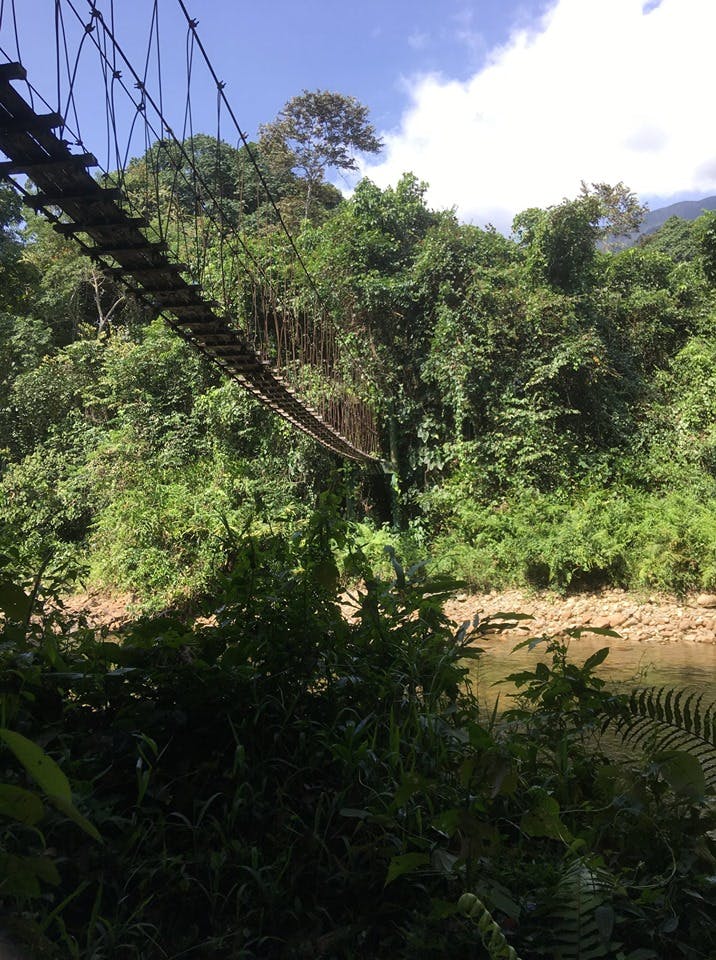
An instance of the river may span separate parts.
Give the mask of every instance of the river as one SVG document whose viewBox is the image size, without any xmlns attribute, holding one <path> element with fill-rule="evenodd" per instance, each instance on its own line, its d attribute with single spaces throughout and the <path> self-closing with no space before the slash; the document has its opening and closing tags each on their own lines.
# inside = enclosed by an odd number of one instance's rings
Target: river
<svg viewBox="0 0 716 960">
<path fill-rule="evenodd" d="M 503 702 L 515 689 L 503 684 L 498 687 L 492 686 L 511 673 L 530 668 L 547 657 L 544 644 L 512 652 L 522 638 L 556 634 L 566 628 L 581 627 L 609 628 L 620 635 L 615 637 L 586 634 L 570 641 L 570 657 L 580 665 L 596 650 L 608 645 L 610 652 L 597 674 L 613 685 L 628 689 L 634 686 L 666 686 L 704 693 L 704 700 L 716 701 L 716 596 L 700 595 L 683 598 L 633 595 L 619 590 L 608 590 L 565 597 L 547 593 L 512 592 L 460 596 L 446 606 L 446 613 L 456 622 L 488 617 L 500 611 L 518 612 L 533 618 L 519 623 L 518 628 L 505 633 L 491 633 L 475 641 L 485 652 L 473 667 L 482 701 L 492 703 L 498 691 Z"/>
<path fill-rule="evenodd" d="M 716 645 L 697 644 L 684 641 L 634 643 L 623 639 L 588 635 L 570 641 L 569 657 L 577 664 L 583 663 L 591 654 L 605 646 L 610 648 L 609 656 L 598 669 L 597 674 L 615 688 L 630 689 L 635 686 L 665 686 L 704 693 L 704 701 L 716 702 Z M 543 643 L 532 650 L 525 648 L 512 653 L 516 640 L 498 637 L 482 639 L 478 645 L 485 651 L 471 670 L 477 680 L 480 701 L 492 705 L 498 692 L 504 707 L 508 697 L 515 692 L 514 686 L 506 684 L 494 685 L 511 673 L 526 669 L 532 669 L 540 660 L 548 662 Z"/>
</svg>

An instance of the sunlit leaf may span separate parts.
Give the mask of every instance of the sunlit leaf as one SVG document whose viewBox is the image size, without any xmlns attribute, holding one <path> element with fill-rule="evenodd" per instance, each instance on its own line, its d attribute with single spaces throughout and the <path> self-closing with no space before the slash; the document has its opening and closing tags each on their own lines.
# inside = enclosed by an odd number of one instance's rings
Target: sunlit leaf
<svg viewBox="0 0 716 960">
<path fill-rule="evenodd" d="M 28 773 L 46 794 L 53 805 L 93 838 L 101 842 L 101 838 L 96 828 L 73 806 L 69 781 L 59 766 L 39 746 L 15 731 L 0 728 L 0 737 L 12 751 Z"/>
<path fill-rule="evenodd" d="M 522 830 L 531 837 L 545 837 L 567 841 L 572 839 L 571 835 L 565 824 L 561 820 L 559 814 L 560 809 L 557 801 L 552 797 L 546 794 L 541 794 L 537 802 L 530 811 L 522 816 L 520 824 Z"/>
<path fill-rule="evenodd" d="M 10 749 L 32 778 L 41 788 L 45 793 L 54 798 L 59 798 L 71 804 L 71 792 L 69 783 L 66 776 L 56 762 L 49 757 L 42 748 L 19 733 L 0 727 L 0 737 Z"/>
<path fill-rule="evenodd" d="M 41 798 L 36 794 L 22 788 L 8 784 L 0 784 L 0 814 L 24 824 L 33 825 L 41 819 L 44 809 Z"/>
<path fill-rule="evenodd" d="M 610 651 L 610 647 L 604 647 L 592 654 L 585 662 L 582 668 L 583 671 L 591 670 L 602 663 L 607 657 Z"/>
<path fill-rule="evenodd" d="M 392 858 L 390 862 L 384 886 L 386 886 L 391 883 L 400 876 L 414 872 L 420 867 L 424 866 L 430 863 L 430 858 L 427 853 L 412 852 L 401 855 Z"/>
</svg>

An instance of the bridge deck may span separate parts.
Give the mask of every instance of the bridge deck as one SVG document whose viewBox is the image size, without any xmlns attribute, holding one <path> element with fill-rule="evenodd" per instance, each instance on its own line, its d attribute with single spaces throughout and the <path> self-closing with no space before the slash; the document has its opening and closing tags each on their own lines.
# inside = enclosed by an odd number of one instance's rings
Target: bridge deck
<svg viewBox="0 0 716 960">
<path fill-rule="evenodd" d="M 35 209 L 44 211 L 61 233 L 76 239 L 85 254 L 113 276 L 122 280 L 141 298 L 160 313 L 169 326 L 273 411 L 338 455 L 377 466 L 378 460 L 350 443 L 296 396 L 268 362 L 261 360 L 237 330 L 215 312 L 218 305 L 203 298 L 197 285 L 189 283 L 180 275 L 187 267 L 169 260 L 165 244 L 150 241 L 141 230 L 148 225 L 139 218 L 129 216 L 118 204 L 120 190 L 102 187 L 86 170 L 98 164 L 91 154 L 74 155 L 51 130 L 63 123 L 57 114 L 38 115 L 10 83 L 14 80 L 25 80 L 25 70 L 19 63 L 0 64 L 0 149 L 10 160 L 0 163 L 0 177 L 17 187 L 12 176 L 25 173 L 37 187 L 37 194 L 25 198 Z M 60 222 L 55 211 L 59 208 L 72 222 Z M 90 238 L 91 243 L 80 239 L 78 233 Z"/>
</svg>

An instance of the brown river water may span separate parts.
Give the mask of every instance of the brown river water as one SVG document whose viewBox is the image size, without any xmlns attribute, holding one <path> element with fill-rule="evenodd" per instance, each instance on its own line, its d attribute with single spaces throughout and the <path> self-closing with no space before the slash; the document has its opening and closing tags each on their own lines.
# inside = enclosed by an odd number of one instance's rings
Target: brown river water
<svg viewBox="0 0 716 960">
<path fill-rule="evenodd" d="M 507 684 L 493 685 L 511 673 L 532 668 L 540 661 L 549 661 L 544 644 L 512 652 L 516 644 L 525 638 L 558 634 L 566 628 L 593 627 L 612 629 L 619 637 L 602 636 L 588 633 L 570 640 L 569 657 L 579 664 L 596 651 L 608 645 L 609 656 L 596 672 L 611 685 L 627 689 L 636 686 L 666 686 L 704 693 L 704 701 L 716 701 L 716 595 L 702 594 L 680 599 L 664 596 L 638 596 L 614 589 L 593 593 L 585 593 L 566 598 L 544 593 L 532 594 L 515 591 L 474 596 L 461 595 L 447 605 L 446 611 L 453 620 L 461 622 L 502 612 L 514 612 L 529 615 L 534 619 L 522 621 L 517 629 L 502 633 L 490 632 L 475 643 L 485 651 L 474 666 L 480 700 L 491 705 L 499 691 L 502 706 L 507 706 L 514 688 Z"/>
</svg>

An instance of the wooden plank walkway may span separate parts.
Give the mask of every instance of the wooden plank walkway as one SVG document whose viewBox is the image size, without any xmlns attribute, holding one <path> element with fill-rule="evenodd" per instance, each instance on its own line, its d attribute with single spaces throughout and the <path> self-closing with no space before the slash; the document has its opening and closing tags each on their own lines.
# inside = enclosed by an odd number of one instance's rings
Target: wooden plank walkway
<svg viewBox="0 0 716 960">
<path fill-rule="evenodd" d="M 34 208 L 47 214 L 60 232 L 77 240 L 84 252 L 109 274 L 125 283 L 148 304 L 159 312 L 172 329 L 256 397 L 264 405 L 338 455 L 378 467 L 380 461 L 355 446 L 300 400 L 267 361 L 262 361 L 237 330 L 215 312 L 218 304 L 204 300 L 197 285 L 188 283 L 181 275 L 186 266 L 170 261 L 165 244 L 148 240 L 141 228 L 148 226 L 142 219 L 130 216 L 119 206 L 120 190 L 102 187 L 86 170 L 98 163 L 92 154 L 71 155 L 67 145 L 51 131 L 63 123 L 58 114 L 38 115 L 12 85 L 12 81 L 27 79 L 21 63 L 0 63 L 0 150 L 10 159 L 0 163 L 0 177 L 17 187 L 12 176 L 25 173 L 37 187 L 37 195 L 25 198 Z M 59 222 L 53 210 L 60 209 L 72 222 Z M 77 233 L 90 237 L 91 244 L 77 238 Z"/>
</svg>

